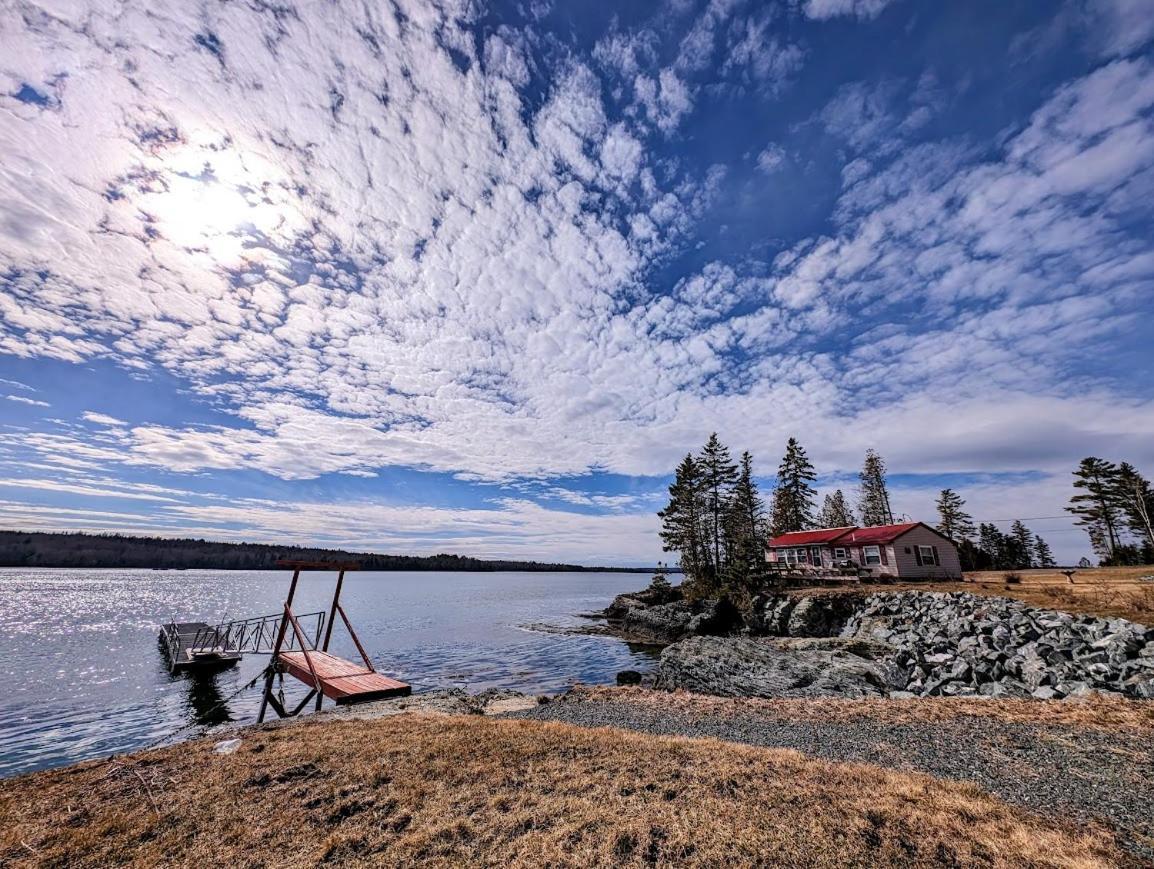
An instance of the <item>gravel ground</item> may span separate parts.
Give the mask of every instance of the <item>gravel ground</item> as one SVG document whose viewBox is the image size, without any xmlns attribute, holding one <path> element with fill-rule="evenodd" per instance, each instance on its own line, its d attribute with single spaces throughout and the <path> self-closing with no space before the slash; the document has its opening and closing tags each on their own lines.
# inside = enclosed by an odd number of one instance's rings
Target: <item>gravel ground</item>
<svg viewBox="0 0 1154 869">
<path fill-rule="evenodd" d="M 678 710 L 672 700 L 668 708 L 603 699 L 564 699 L 507 717 L 535 720 L 551 720 L 591 727 L 611 726 L 657 734 L 715 738 L 758 746 L 795 749 L 809 755 L 836 761 L 863 762 L 896 769 L 921 771 L 940 778 L 971 782 L 1007 801 L 1046 815 L 1102 822 L 1116 831 L 1121 845 L 1141 861 L 1154 865 L 1154 735 L 1081 729 L 1064 726 L 1012 723 L 970 716 L 934 723 L 881 724 L 862 719 L 823 722 L 782 720 L 745 712 L 723 715 Z"/>
</svg>

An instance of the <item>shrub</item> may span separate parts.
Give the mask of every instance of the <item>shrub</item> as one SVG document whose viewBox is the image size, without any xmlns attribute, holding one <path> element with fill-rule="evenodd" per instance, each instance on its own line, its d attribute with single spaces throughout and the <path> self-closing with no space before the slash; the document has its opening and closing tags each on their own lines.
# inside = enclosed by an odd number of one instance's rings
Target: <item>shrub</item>
<svg viewBox="0 0 1154 869">
<path fill-rule="evenodd" d="M 1008 572 L 1003 576 L 1004 582 L 1008 585 L 1012 585 L 1021 584 L 1022 580 L 1021 575 L 1015 572 Z"/>
<path fill-rule="evenodd" d="M 666 576 L 662 573 L 657 573 L 652 578 L 649 587 L 650 590 L 663 594 L 667 593 L 672 588 Z"/>
<path fill-rule="evenodd" d="M 1064 602 L 1070 602 L 1075 600 L 1075 596 L 1072 590 L 1063 586 L 1047 586 L 1042 589 L 1043 595 L 1054 600 Z"/>
</svg>

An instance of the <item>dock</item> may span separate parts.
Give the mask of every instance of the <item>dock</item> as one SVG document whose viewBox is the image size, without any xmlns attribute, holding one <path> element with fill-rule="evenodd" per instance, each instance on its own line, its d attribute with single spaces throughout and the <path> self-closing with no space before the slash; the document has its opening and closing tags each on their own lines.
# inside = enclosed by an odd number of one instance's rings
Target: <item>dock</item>
<svg viewBox="0 0 1154 869">
<path fill-rule="evenodd" d="M 173 622 L 162 626 L 159 639 L 170 665 L 170 671 L 174 673 L 186 670 L 198 670 L 221 669 L 233 666 L 241 659 L 241 653 L 222 644 L 220 635 L 214 627 L 202 622 Z"/>
<path fill-rule="evenodd" d="M 314 699 L 318 712 L 325 697 L 343 705 L 411 694 L 411 686 L 377 672 L 340 602 L 346 572 L 360 569 L 356 563 L 285 560 L 277 564 L 293 571 L 277 630 L 257 721 L 262 723 L 270 706 L 279 718 L 296 716 Z M 324 636 L 320 640 L 320 625 L 312 638 L 306 633 L 292 607 L 301 573 L 309 571 L 336 571 L 337 578 L 327 619 L 323 620 Z M 358 664 L 329 653 L 333 629 L 339 616 L 362 661 Z M 283 692 L 273 692 L 274 678 L 287 675 L 309 687 L 307 695 L 293 708 L 285 707 Z"/>
<path fill-rule="evenodd" d="M 321 693 L 340 705 L 410 695 L 411 687 L 405 683 L 395 680 L 362 666 L 322 651 L 281 652 L 279 659 L 285 672 L 309 686 L 314 686 L 319 683 Z"/>
</svg>

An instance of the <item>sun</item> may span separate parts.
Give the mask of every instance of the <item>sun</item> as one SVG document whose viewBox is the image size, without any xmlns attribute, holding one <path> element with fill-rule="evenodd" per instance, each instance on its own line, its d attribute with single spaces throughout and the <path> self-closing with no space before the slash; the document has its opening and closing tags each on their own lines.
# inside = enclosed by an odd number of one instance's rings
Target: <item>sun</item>
<svg viewBox="0 0 1154 869">
<path fill-rule="evenodd" d="M 286 244 L 303 223 L 297 206 L 285 192 L 292 188 L 275 168 L 253 156 L 227 151 L 189 148 L 181 152 L 166 154 L 154 169 L 158 182 L 145 191 L 137 204 L 161 238 L 194 256 L 205 256 L 216 265 L 233 266 L 260 256 L 262 250 Z"/>
</svg>

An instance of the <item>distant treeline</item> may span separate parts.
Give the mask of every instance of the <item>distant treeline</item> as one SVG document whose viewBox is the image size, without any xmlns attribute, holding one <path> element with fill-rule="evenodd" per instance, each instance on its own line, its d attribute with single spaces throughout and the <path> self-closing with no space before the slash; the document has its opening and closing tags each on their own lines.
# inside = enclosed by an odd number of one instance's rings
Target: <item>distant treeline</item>
<svg viewBox="0 0 1154 869">
<path fill-rule="evenodd" d="M 0 531 L 0 567 L 104 568 L 189 568 L 233 570 L 276 569 L 276 562 L 283 559 L 318 561 L 356 561 L 363 570 L 388 571 L 529 571 L 552 572 L 584 571 L 651 572 L 652 568 L 594 567 L 532 561 L 484 560 L 451 554 L 415 556 L 352 552 L 341 550 L 260 544 L 215 542 L 201 539 L 175 539 L 106 534 Z"/>
</svg>

